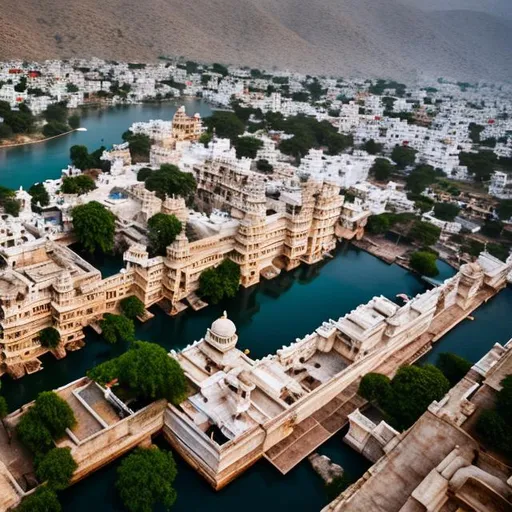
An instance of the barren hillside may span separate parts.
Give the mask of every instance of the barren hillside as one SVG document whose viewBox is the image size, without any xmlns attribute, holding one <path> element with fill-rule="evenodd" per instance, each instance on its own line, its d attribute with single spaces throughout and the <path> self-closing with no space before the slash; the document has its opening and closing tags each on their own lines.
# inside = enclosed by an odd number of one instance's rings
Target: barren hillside
<svg viewBox="0 0 512 512">
<path fill-rule="evenodd" d="M 424 12 L 394 0 L 269 0 L 69 0 L 1 0 L 0 8 L 0 59 L 20 58 L 31 59 L 82 57 L 94 56 L 122 60 L 152 60 L 161 55 L 183 56 L 205 62 L 212 61 L 299 70 L 314 73 L 413 78 L 420 72 L 433 76 L 443 76 L 466 79 L 512 80 L 512 21 L 473 11 Z"/>
</svg>

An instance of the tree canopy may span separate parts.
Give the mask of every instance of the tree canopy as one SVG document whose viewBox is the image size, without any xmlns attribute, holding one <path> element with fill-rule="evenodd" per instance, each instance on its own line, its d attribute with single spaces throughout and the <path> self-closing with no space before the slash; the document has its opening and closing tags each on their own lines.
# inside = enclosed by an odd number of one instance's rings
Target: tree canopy
<svg viewBox="0 0 512 512">
<path fill-rule="evenodd" d="M 47 327 L 40 331 L 39 337 L 41 345 L 44 347 L 52 349 L 56 348 L 59 344 L 61 339 L 59 331 L 53 327 Z"/>
<path fill-rule="evenodd" d="M 175 463 L 171 453 L 155 447 L 147 449 L 138 448 L 123 460 L 118 469 L 118 475 L 116 483 L 116 487 L 125 506 L 130 512 L 152 512 L 156 505 L 161 505 L 166 510 L 170 510 L 176 499 L 176 492 L 173 487 L 177 472 Z"/>
<path fill-rule="evenodd" d="M 426 276 L 431 277 L 436 277 L 439 273 L 436 262 L 438 257 L 433 253 L 425 251 L 417 251 L 412 254 L 410 258 L 410 264 L 411 268 L 420 274 Z"/>
<path fill-rule="evenodd" d="M 144 182 L 151 174 L 153 172 L 151 168 L 145 167 L 144 167 L 140 169 L 137 174 L 137 180 L 141 182 Z"/>
<path fill-rule="evenodd" d="M 95 201 L 92 201 L 85 204 L 77 206 L 72 210 L 74 232 L 78 240 L 87 252 L 92 253 L 97 252 L 106 253 L 111 252 L 114 246 L 115 222 L 115 216 L 101 204 Z"/>
<path fill-rule="evenodd" d="M 377 158 L 374 162 L 370 170 L 370 174 L 374 176 L 377 181 L 387 181 L 390 177 L 392 173 L 394 168 L 392 164 L 387 159 L 383 158 Z"/>
<path fill-rule="evenodd" d="M 424 246 L 431 246 L 435 244 L 439 238 L 441 232 L 440 228 L 434 225 L 426 222 L 418 220 L 413 223 L 412 227 L 409 231 L 408 236 L 413 240 L 419 243 Z"/>
<path fill-rule="evenodd" d="M 199 291 L 200 295 L 204 297 L 212 303 L 216 304 L 224 298 L 234 297 L 239 288 L 240 278 L 240 268 L 237 264 L 230 260 L 224 260 L 221 264 L 214 268 L 207 269 L 201 273 Z"/>
<path fill-rule="evenodd" d="M 452 203 L 439 202 L 434 205 L 434 214 L 436 218 L 445 221 L 452 222 L 458 214 L 461 208 L 456 204 Z"/>
<path fill-rule="evenodd" d="M 182 229 L 182 224 L 175 215 L 169 215 L 161 213 L 157 213 L 148 220 L 148 237 L 151 249 L 155 254 L 162 255 L 166 255 L 166 249 L 175 239 Z"/>
<path fill-rule="evenodd" d="M 164 164 L 159 169 L 152 172 L 145 180 L 145 188 L 151 191 L 154 191 L 159 198 L 163 199 L 167 196 L 181 196 L 187 199 L 192 198 L 197 186 L 195 179 L 191 173 L 183 172 L 176 166 L 171 164 Z"/>
<path fill-rule="evenodd" d="M 71 450 L 68 446 L 63 448 L 53 448 L 38 461 L 36 469 L 36 475 L 40 482 L 47 482 L 48 486 L 55 490 L 62 490 L 68 486 L 74 472 L 78 466 L 71 454 Z"/>
<path fill-rule="evenodd" d="M 423 366 L 405 366 L 400 368 L 393 379 L 386 386 L 386 379 L 376 379 L 373 373 L 371 378 L 367 376 L 363 377 L 359 389 L 363 397 L 367 397 L 362 393 L 368 393 L 368 397 L 372 397 L 384 411 L 388 417 L 388 422 L 397 429 L 404 430 L 410 427 L 423 413 L 433 400 L 439 400 L 447 393 L 450 388 L 449 382 L 439 369 L 432 365 L 427 364 Z"/>
<path fill-rule="evenodd" d="M 512 199 L 510 200 L 503 200 L 499 202 L 497 209 L 497 213 L 499 217 L 502 221 L 508 221 L 511 217 L 512 219 Z"/>
<path fill-rule="evenodd" d="M 218 111 L 214 111 L 212 115 L 204 119 L 204 123 L 210 133 L 214 131 L 219 138 L 228 138 L 234 142 L 238 137 L 244 133 L 245 129 L 245 124 L 234 112 Z"/>
<path fill-rule="evenodd" d="M 90 176 L 82 174 L 77 176 L 66 177 L 62 180 L 62 184 L 60 190 L 63 194 L 76 194 L 81 195 L 89 192 L 97 188 L 94 181 Z"/>
<path fill-rule="evenodd" d="M 37 397 L 33 408 L 38 417 L 47 428 L 53 437 L 58 439 L 64 435 L 67 428 L 72 428 L 76 423 L 73 411 L 67 402 L 53 391 L 40 392 Z"/>
<path fill-rule="evenodd" d="M 15 191 L 5 187 L 0 186 L 0 207 L 2 207 L 5 213 L 17 217 L 19 213 L 21 207 L 20 202 L 16 199 L 16 195 Z"/>
<path fill-rule="evenodd" d="M 373 139 L 370 139 L 363 144 L 363 149 L 368 153 L 372 155 L 375 155 L 382 152 L 383 146 L 382 144 L 378 143 Z"/>
<path fill-rule="evenodd" d="M 237 158 L 247 157 L 255 160 L 257 151 L 263 146 L 263 142 L 259 139 L 252 137 L 240 137 L 235 140 L 234 145 L 236 152 Z"/>
<path fill-rule="evenodd" d="M 50 197 L 43 183 L 35 183 L 28 189 L 28 193 L 32 196 L 31 203 L 34 207 L 39 204 L 42 208 L 48 205 L 50 201 Z"/>
<path fill-rule="evenodd" d="M 468 372 L 471 368 L 471 363 L 467 360 L 455 354 L 449 353 L 440 353 L 436 364 L 448 380 L 452 387 L 460 381 Z"/>
<path fill-rule="evenodd" d="M 18 512 L 61 512 L 62 509 L 56 493 L 46 486 L 41 486 L 33 493 L 24 498 L 20 504 L 15 510 Z"/>
<path fill-rule="evenodd" d="M 168 355 L 165 349 L 156 344 L 136 340 L 127 351 L 118 357 L 97 366 L 88 372 L 88 376 L 104 385 L 116 377 L 120 385 L 127 388 L 138 397 L 154 400 L 164 398 L 176 403 L 183 398 L 187 385 L 183 371 L 178 363 Z"/>
<path fill-rule="evenodd" d="M 145 306 L 143 302 L 139 298 L 135 296 L 124 297 L 120 302 L 120 306 L 123 313 L 126 317 L 130 319 L 135 320 L 135 318 L 143 316 L 145 311 Z"/>
<path fill-rule="evenodd" d="M 16 427 L 17 434 L 21 442 L 33 453 L 43 453 L 49 450 L 53 445 L 52 435 L 47 427 L 41 420 L 34 408 L 32 408 L 24 414 Z"/>
<path fill-rule="evenodd" d="M 403 169 L 414 164 L 416 156 L 416 150 L 406 146 L 402 146 L 396 145 L 392 151 L 391 158 L 395 163 L 398 169 Z"/>
<path fill-rule="evenodd" d="M 150 153 L 151 146 L 151 142 L 150 138 L 146 135 L 142 134 L 135 134 L 129 130 L 123 133 L 122 137 L 124 141 L 129 143 L 129 149 L 131 158 L 133 163 L 144 162 L 148 162 Z"/>
<path fill-rule="evenodd" d="M 123 315 L 118 315 L 109 313 L 105 313 L 102 320 L 99 321 L 99 325 L 102 330 L 102 337 L 109 343 L 116 343 L 119 341 L 133 341 L 135 338 L 135 326 L 132 320 Z"/>
<path fill-rule="evenodd" d="M 439 174 L 436 172 L 432 166 L 428 165 L 421 164 L 421 165 L 416 166 L 414 170 L 407 176 L 406 181 L 406 188 L 415 194 L 420 194 L 429 186 L 435 182 Z"/>
</svg>

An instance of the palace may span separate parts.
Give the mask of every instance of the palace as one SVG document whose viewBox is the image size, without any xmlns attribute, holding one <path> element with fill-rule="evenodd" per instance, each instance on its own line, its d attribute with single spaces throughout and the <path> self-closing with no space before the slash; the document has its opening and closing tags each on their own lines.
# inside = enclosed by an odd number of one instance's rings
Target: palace
<svg viewBox="0 0 512 512">
<path fill-rule="evenodd" d="M 207 211 L 219 208 L 230 213 L 225 218 L 216 213 L 208 217 L 188 210 L 182 197 L 162 200 L 139 184 L 123 189 L 127 198 L 117 201 L 121 203 L 117 208 L 117 236 L 130 245 L 123 255 L 127 267 L 116 275 L 103 279 L 99 271 L 61 243 L 40 239 L 19 246 L 0 249 L 6 268 L 0 272 L 1 312 L 0 373 L 7 372 L 16 377 L 39 370 L 42 365 L 37 358 L 49 350 L 39 343 L 39 330 L 52 326 L 60 332 L 62 343 L 53 352 L 56 357 L 64 357 L 67 350 L 77 350 L 83 343 L 83 328 L 99 321 L 105 313 L 118 311 L 120 300 L 129 295 L 138 296 L 147 309 L 158 302 L 168 313 L 175 314 L 190 306 L 204 305 L 196 295 L 201 273 L 229 258 L 241 267 L 241 286 L 248 287 L 259 282 L 260 276 L 271 278 L 302 263 L 313 264 L 322 260 L 328 252 L 334 249 L 338 240 L 362 237 L 369 213 L 357 199 L 355 203 L 345 203 L 339 187 L 329 183 L 288 181 L 278 196 L 266 197 L 264 184 L 256 173 L 220 161 L 205 162 L 205 170 L 197 169 L 198 182 L 197 201 Z M 187 226 L 167 249 L 166 256 L 151 257 L 144 243 L 147 219 L 159 212 L 176 215 Z M 129 211 L 130 218 L 123 216 L 123 209 Z M 193 240 L 188 239 L 186 232 L 193 232 Z"/>
</svg>

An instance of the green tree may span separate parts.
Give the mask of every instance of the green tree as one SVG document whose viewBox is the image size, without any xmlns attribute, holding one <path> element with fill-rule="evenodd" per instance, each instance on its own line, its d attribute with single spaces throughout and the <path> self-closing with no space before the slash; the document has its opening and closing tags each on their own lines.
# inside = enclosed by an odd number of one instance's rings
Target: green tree
<svg viewBox="0 0 512 512">
<path fill-rule="evenodd" d="M 256 153 L 263 145 L 262 141 L 253 137 L 240 137 L 235 140 L 234 145 L 236 152 L 237 158 L 247 157 L 252 159 L 256 158 Z"/>
<path fill-rule="evenodd" d="M 396 145 L 393 149 L 391 156 L 392 159 L 395 163 L 398 169 L 403 169 L 414 164 L 416 156 L 416 151 L 409 147 Z"/>
<path fill-rule="evenodd" d="M 439 271 L 436 263 L 437 259 L 436 255 L 430 252 L 422 251 L 417 251 L 412 254 L 410 258 L 410 264 L 411 268 L 420 274 L 430 277 L 434 277 L 438 275 Z"/>
<path fill-rule="evenodd" d="M 422 165 L 424 164 L 418 166 L 407 176 L 406 181 L 406 188 L 414 194 L 421 194 L 425 189 L 436 181 L 437 174 L 433 167 L 429 165 Z"/>
<path fill-rule="evenodd" d="M 182 225 L 175 215 L 170 215 L 159 213 L 151 217 L 148 221 L 148 237 L 151 249 L 155 254 L 162 255 L 166 255 L 166 249 L 175 239 L 182 229 Z"/>
<path fill-rule="evenodd" d="M 240 278 L 240 267 L 235 263 L 230 260 L 224 260 L 221 264 L 214 268 L 207 269 L 201 273 L 200 280 L 199 293 L 204 297 L 214 304 L 216 304 L 224 298 L 229 298 L 234 297 L 239 288 Z"/>
<path fill-rule="evenodd" d="M 51 434 L 48 428 L 43 424 L 33 407 L 23 415 L 16 427 L 16 432 L 21 442 L 33 453 L 43 453 L 49 450 L 53 446 L 53 442 Z"/>
<path fill-rule="evenodd" d="M 134 320 L 138 317 L 144 316 L 145 310 L 145 305 L 140 299 L 135 296 L 124 297 L 120 302 L 120 306 L 123 313 L 127 318 Z"/>
<path fill-rule="evenodd" d="M 375 155 L 382 152 L 383 146 L 382 144 L 378 143 L 376 143 L 374 139 L 370 139 L 363 144 L 363 149 L 368 153 L 372 155 Z"/>
<path fill-rule="evenodd" d="M 35 492 L 24 498 L 20 504 L 15 510 L 18 512 L 61 512 L 62 509 L 56 493 L 46 486 L 40 486 Z"/>
<path fill-rule="evenodd" d="M 208 145 L 212 139 L 213 138 L 213 134 L 209 132 L 204 132 L 200 137 L 198 142 L 204 145 L 204 147 L 208 147 Z"/>
<path fill-rule="evenodd" d="M 261 159 L 256 162 L 256 164 L 257 170 L 264 173 L 271 173 L 273 170 L 273 166 L 265 159 Z"/>
<path fill-rule="evenodd" d="M 86 146 L 82 145 L 73 145 L 70 149 L 70 159 L 72 163 L 75 167 L 79 169 L 84 170 L 91 168 L 90 163 L 90 159 L 88 150 Z"/>
<path fill-rule="evenodd" d="M 512 426 L 494 409 L 489 410 L 485 410 L 481 413 L 476 422 L 475 429 L 478 434 L 487 445 L 494 449 L 504 453 L 508 456 L 512 456 Z"/>
<path fill-rule="evenodd" d="M 71 454 L 71 450 L 68 446 L 63 448 L 53 448 L 41 458 L 37 464 L 36 471 L 36 475 L 40 482 L 46 482 L 51 489 L 58 490 L 65 489 L 69 484 L 74 472 L 78 466 Z"/>
<path fill-rule="evenodd" d="M 41 345 L 44 347 L 52 349 L 56 348 L 59 344 L 61 340 L 60 334 L 58 330 L 53 327 L 47 327 L 40 331 L 39 337 Z"/>
<path fill-rule="evenodd" d="M 385 181 L 389 180 L 394 168 L 388 160 L 384 158 L 377 158 L 374 162 L 369 172 L 374 176 L 376 180 L 381 181 Z"/>
<path fill-rule="evenodd" d="M 102 335 L 107 342 L 113 344 L 119 341 L 133 341 L 135 338 L 135 327 L 132 320 L 123 315 L 117 315 L 109 313 L 105 313 L 103 319 L 99 321 L 99 325 L 102 330 Z"/>
<path fill-rule="evenodd" d="M 389 214 L 382 214 L 380 215 L 374 215 L 369 218 L 367 225 L 367 232 L 374 234 L 383 234 L 387 232 L 392 226 L 391 218 Z"/>
<path fill-rule="evenodd" d="M 512 219 L 512 200 L 501 200 L 497 208 L 497 213 L 499 217 L 502 221 L 508 221 L 511 217 Z"/>
<path fill-rule="evenodd" d="M 80 124 L 80 119 L 79 115 L 75 114 L 73 114 L 68 118 L 68 122 L 69 126 L 73 129 L 75 129 L 79 128 Z"/>
<path fill-rule="evenodd" d="M 183 371 L 177 361 L 168 355 L 165 349 L 156 344 L 136 340 L 125 353 L 115 359 L 99 365 L 88 372 L 88 376 L 104 385 L 116 377 L 120 385 L 126 388 L 135 396 L 148 400 L 155 400 L 164 398 L 174 403 L 179 403 L 184 397 L 187 387 L 187 383 Z"/>
<path fill-rule="evenodd" d="M 161 505 L 166 510 L 170 510 L 176 499 L 176 492 L 173 487 L 177 472 L 175 463 L 171 453 L 161 450 L 156 447 L 145 449 L 138 448 L 134 452 L 124 459 L 118 469 L 118 474 L 116 486 L 126 508 L 131 512 L 151 512 L 157 505 Z"/>
<path fill-rule="evenodd" d="M 385 375 L 377 373 L 368 373 L 360 381 L 358 392 L 361 396 L 370 402 L 376 402 L 385 401 L 390 391 L 390 379 Z"/>
<path fill-rule="evenodd" d="M 4 201 L 3 205 L 4 211 L 5 213 L 14 216 L 12 217 L 17 217 L 19 214 L 21 207 L 20 203 L 17 199 L 9 198 Z"/>
<path fill-rule="evenodd" d="M 457 204 L 453 203 L 446 203 L 436 203 L 434 206 L 434 214 L 436 218 L 445 221 L 452 222 L 458 214 L 460 210 L 460 208 Z"/>
<path fill-rule="evenodd" d="M 486 220 L 484 224 L 481 229 L 481 233 L 489 237 L 494 238 L 499 238 L 503 230 L 504 225 L 500 221 L 496 221 Z"/>
<path fill-rule="evenodd" d="M 217 137 L 224 138 L 228 138 L 235 142 L 237 138 L 245 132 L 245 124 L 233 112 L 219 111 L 214 111 L 212 115 L 204 119 L 205 125 L 210 133 L 215 131 Z"/>
<path fill-rule="evenodd" d="M 67 402 L 53 391 L 48 391 L 39 393 L 33 406 L 34 410 L 38 417 L 47 428 L 53 437 L 58 439 L 64 435 L 66 430 L 71 428 L 76 424 L 76 420 L 73 411 Z"/>
<path fill-rule="evenodd" d="M 214 63 L 212 66 L 212 71 L 216 73 L 220 74 L 224 77 L 228 75 L 229 73 L 228 69 L 225 66 L 218 63 Z"/>
<path fill-rule="evenodd" d="M 501 382 L 502 389 L 498 392 L 497 397 L 497 405 L 496 403 L 497 410 L 505 419 L 512 428 L 512 375 L 507 375 Z"/>
<path fill-rule="evenodd" d="M 124 133 L 123 137 L 129 144 L 129 149 L 132 161 L 132 163 L 145 162 L 149 162 L 149 157 L 151 146 L 151 142 L 150 138 L 146 135 L 142 134 L 134 134 L 129 131 Z M 130 134 L 125 137 L 126 133 Z"/>
<path fill-rule="evenodd" d="M 76 194 L 81 195 L 89 192 L 97 188 L 94 181 L 91 177 L 87 175 L 81 174 L 81 175 L 70 177 L 64 177 L 60 190 L 63 194 Z"/>
<path fill-rule="evenodd" d="M 145 167 L 144 167 L 140 169 L 137 174 L 137 181 L 144 182 L 152 173 L 153 172 L 151 168 Z"/>
<path fill-rule="evenodd" d="M 405 366 L 400 368 L 391 382 L 391 391 L 384 404 L 380 404 L 392 419 L 392 425 L 401 430 L 409 428 L 423 413 L 434 400 L 439 400 L 447 393 L 450 388 L 449 382 L 439 369 L 432 365 L 427 365 L 422 367 L 416 366 Z"/>
<path fill-rule="evenodd" d="M 7 401 L 4 396 L 0 396 L 0 420 L 3 425 L 5 417 L 8 415 L 8 406 Z"/>
<path fill-rule="evenodd" d="M 469 361 L 455 354 L 449 353 L 441 353 L 438 357 L 436 365 L 449 381 L 452 387 L 456 384 L 468 373 L 472 366 Z"/>
<path fill-rule="evenodd" d="M 0 140 L 5 139 L 12 137 L 13 133 L 12 129 L 7 123 L 3 122 L 1 123 L 0 124 Z"/>
<path fill-rule="evenodd" d="M 75 84 L 71 83 L 67 83 L 66 86 L 66 91 L 70 93 L 75 93 L 79 91 L 79 89 Z"/>
<path fill-rule="evenodd" d="M 68 115 L 68 111 L 66 105 L 62 103 L 57 103 L 48 106 L 46 110 L 43 112 L 43 116 L 48 122 L 53 121 L 60 122 L 58 123 L 66 124 Z"/>
<path fill-rule="evenodd" d="M 427 222 L 416 220 L 413 225 L 408 234 L 409 237 L 423 246 L 431 246 L 435 244 L 439 238 L 441 232 L 440 228 L 431 224 Z"/>
<path fill-rule="evenodd" d="M 31 203 L 33 206 L 37 206 L 38 204 L 43 207 L 47 206 L 50 201 L 50 197 L 43 183 L 35 183 L 28 189 L 28 193 L 32 196 Z"/>
<path fill-rule="evenodd" d="M 45 137 L 54 137 L 61 134 L 65 133 L 69 131 L 69 127 L 66 123 L 62 123 L 57 121 L 50 121 L 43 126 L 42 132 Z"/>
<path fill-rule="evenodd" d="M 104 253 L 111 252 L 114 246 L 115 222 L 115 216 L 101 204 L 95 201 L 92 201 L 83 205 L 76 206 L 72 211 L 74 232 L 78 240 L 87 252 L 91 253 L 98 252 Z"/>
<path fill-rule="evenodd" d="M 154 191 L 159 198 L 163 199 L 167 196 L 181 196 L 187 199 L 192 197 L 196 189 L 196 181 L 191 173 L 183 172 L 176 166 L 171 164 L 164 164 L 157 170 L 152 172 L 145 180 L 145 186 L 149 191 Z"/>
</svg>

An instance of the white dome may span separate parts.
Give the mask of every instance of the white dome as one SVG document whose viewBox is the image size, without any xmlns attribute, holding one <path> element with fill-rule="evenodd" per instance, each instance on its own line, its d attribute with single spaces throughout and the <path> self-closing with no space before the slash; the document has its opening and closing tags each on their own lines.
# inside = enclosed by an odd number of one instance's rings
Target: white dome
<svg viewBox="0 0 512 512">
<path fill-rule="evenodd" d="M 227 318 L 226 312 L 224 312 L 223 316 L 213 322 L 210 329 L 212 333 L 219 337 L 224 338 L 230 338 L 236 334 L 236 326 L 232 321 Z"/>
</svg>

